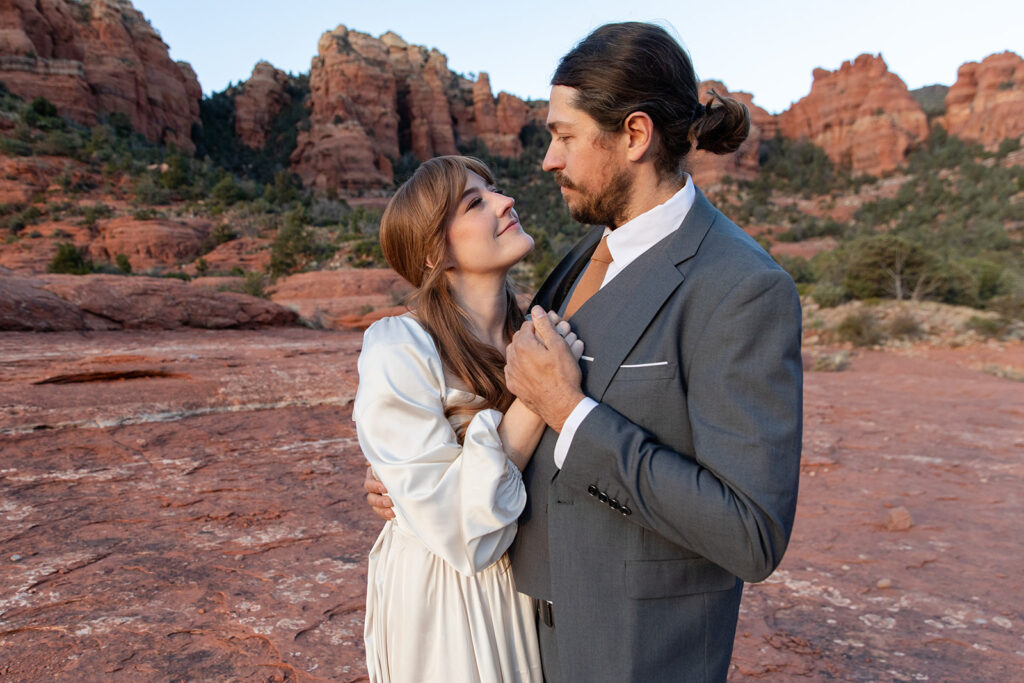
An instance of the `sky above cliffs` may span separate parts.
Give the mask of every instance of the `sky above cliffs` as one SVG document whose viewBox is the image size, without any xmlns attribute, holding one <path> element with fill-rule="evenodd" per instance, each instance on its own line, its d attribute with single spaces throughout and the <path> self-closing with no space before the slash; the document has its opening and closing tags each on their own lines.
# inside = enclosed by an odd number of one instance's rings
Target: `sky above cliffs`
<svg viewBox="0 0 1024 683">
<path fill-rule="evenodd" d="M 448 57 L 449 68 L 464 75 L 488 72 L 493 92 L 506 91 L 527 99 L 548 99 L 549 80 L 558 59 L 593 28 L 609 21 L 638 20 L 655 21 L 675 33 L 690 52 L 699 78 L 720 80 L 732 91 L 753 92 L 755 103 L 775 114 L 809 93 L 815 67 L 833 70 L 862 53 L 882 54 L 891 71 L 899 75 L 911 89 L 933 84 L 953 85 L 959 65 L 1008 49 L 1024 56 L 1024 2 L 996 0 L 953 2 L 946 0 L 861 0 L 853 4 L 824 0 L 733 0 L 727 3 L 657 0 L 634 4 L 604 0 L 520 1 L 503 5 L 414 1 L 312 0 L 132 0 L 170 46 L 171 58 L 191 63 L 206 94 L 225 89 L 230 83 L 247 80 L 256 62 L 265 59 L 281 70 L 297 73 L 308 72 L 321 34 L 340 25 L 378 37 L 390 29 L 411 44 L 437 48 Z"/>
</svg>

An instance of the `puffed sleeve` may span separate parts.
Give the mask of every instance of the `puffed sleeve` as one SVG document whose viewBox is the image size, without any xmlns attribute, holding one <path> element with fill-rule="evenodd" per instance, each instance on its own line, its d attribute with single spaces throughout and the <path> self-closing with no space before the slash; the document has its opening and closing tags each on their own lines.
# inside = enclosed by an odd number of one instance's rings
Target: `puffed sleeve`
<svg viewBox="0 0 1024 683">
<path fill-rule="evenodd" d="M 430 337 L 416 321 L 401 316 L 379 320 L 366 331 L 358 365 L 360 379 L 353 414 L 362 451 L 389 492 L 400 528 L 415 534 L 431 550 L 465 576 L 481 570 L 496 562 L 511 544 L 517 529 L 516 521 L 525 506 L 526 494 L 519 470 L 504 453 L 497 430 L 503 414 L 494 410 L 480 410 L 466 428 L 464 445 L 459 446 L 454 430 L 444 415 L 444 378 L 441 362 Z"/>
</svg>

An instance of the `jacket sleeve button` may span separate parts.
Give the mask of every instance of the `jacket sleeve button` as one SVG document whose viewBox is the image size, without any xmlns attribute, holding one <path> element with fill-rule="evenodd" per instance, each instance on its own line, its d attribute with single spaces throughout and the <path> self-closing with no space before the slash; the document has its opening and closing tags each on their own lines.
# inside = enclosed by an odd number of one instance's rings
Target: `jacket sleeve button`
<svg viewBox="0 0 1024 683">
<path fill-rule="evenodd" d="M 609 498 L 605 492 L 599 490 L 598 497 L 601 502 L 607 503 L 609 500 Z"/>
<path fill-rule="evenodd" d="M 627 506 L 621 506 L 619 511 L 625 516 L 629 516 L 632 512 L 631 509 Z"/>
<path fill-rule="evenodd" d="M 613 498 L 608 501 L 609 506 L 616 510 L 620 509 L 620 504 L 618 500 Z"/>
<path fill-rule="evenodd" d="M 588 485 L 587 491 L 590 495 L 597 496 L 599 492 L 598 488 L 594 485 L 593 484 L 589 486 Z"/>
</svg>

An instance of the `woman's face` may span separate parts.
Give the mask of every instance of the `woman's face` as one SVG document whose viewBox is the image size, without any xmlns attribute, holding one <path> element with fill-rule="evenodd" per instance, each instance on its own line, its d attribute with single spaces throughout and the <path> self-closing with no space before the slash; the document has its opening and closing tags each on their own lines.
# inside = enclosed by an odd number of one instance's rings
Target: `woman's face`
<svg viewBox="0 0 1024 683">
<path fill-rule="evenodd" d="M 499 193 L 480 176 L 468 171 L 466 186 L 447 232 L 448 254 L 446 266 L 460 274 L 504 274 L 533 249 L 533 239 L 523 231 L 513 207 L 514 200 Z"/>
</svg>

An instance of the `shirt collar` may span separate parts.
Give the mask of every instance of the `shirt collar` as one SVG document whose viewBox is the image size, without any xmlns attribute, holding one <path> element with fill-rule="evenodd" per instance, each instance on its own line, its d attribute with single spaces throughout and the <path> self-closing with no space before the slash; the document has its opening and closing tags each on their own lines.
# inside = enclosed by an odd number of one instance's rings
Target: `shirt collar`
<svg viewBox="0 0 1024 683">
<path fill-rule="evenodd" d="M 695 186 L 689 174 L 684 173 L 685 183 L 681 189 L 666 201 L 635 217 L 613 231 L 606 227 L 607 243 L 614 262 L 620 269 L 625 267 L 655 244 L 679 228 L 694 202 L 696 195 Z"/>
</svg>

